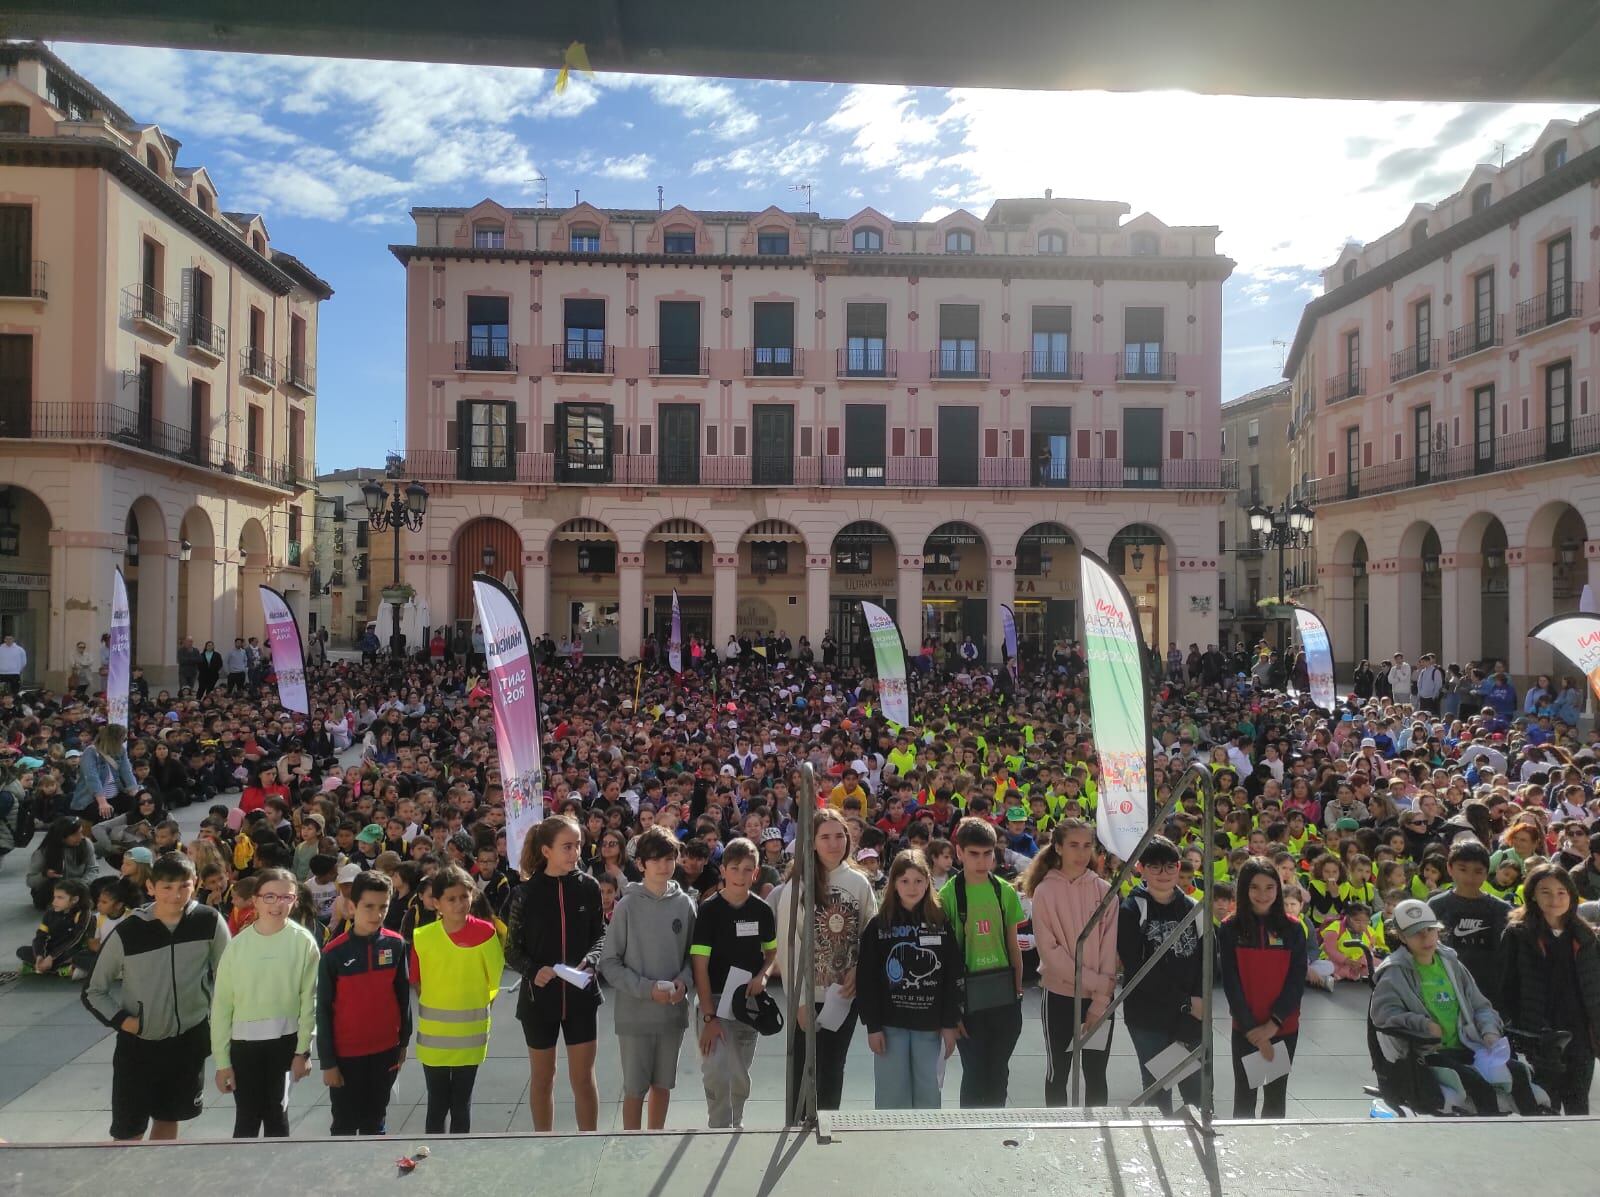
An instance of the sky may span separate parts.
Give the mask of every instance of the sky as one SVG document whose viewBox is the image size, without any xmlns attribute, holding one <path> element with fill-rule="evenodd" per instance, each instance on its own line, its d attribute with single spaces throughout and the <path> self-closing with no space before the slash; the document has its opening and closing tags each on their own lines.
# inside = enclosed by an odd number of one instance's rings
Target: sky
<svg viewBox="0 0 1600 1197">
<path fill-rule="evenodd" d="M 1339 101 L 1201 96 L 1185 93 L 1048 93 L 597 74 L 555 93 L 553 70 L 264 56 L 58 43 L 52 48 L 139 121 L 154 122 L 183 143 L 177 165 L 206 166 L 225 209 L 261 212 L 275 245 L 297 255 L 336 289 L 320 315 L 317 469 L 375 465 L 398 443 L 404 384 L 403 272 L 386 245 L 411 241 L 413 205 L 471 205 L 487 197 L 509 206 L 572 204 L 575 194 L 601 207 L 652 208 L 660 185 L 667 206 L 736 210 L 807 206 L 828 217 L 847 217 L 869 204 L 896 219 L 934 219 L 958 207 L 982 215 L 996 198 L 1043 195 L 1121 200 L 1170 224 L 1218 225 L 1220 250 L 1238 264 L 1224 289 L 1223 400 L 1277 381 L 1302 308 L 1347 240 L 1370 241 L 1401 224 L 1415 202 L 1434 203 L 1460 188 L 1474 164 L 1511 158 L 1530 144 L 1550 118 L 1582 116 L 1582 105 Z"/>
</svg>

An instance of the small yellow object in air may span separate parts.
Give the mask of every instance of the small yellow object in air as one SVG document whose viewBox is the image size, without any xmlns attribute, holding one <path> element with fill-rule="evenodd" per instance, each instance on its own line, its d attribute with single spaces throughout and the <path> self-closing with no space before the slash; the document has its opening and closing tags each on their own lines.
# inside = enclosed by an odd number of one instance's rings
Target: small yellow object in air
<svg viewBox="0 0 1600 1197">
<path fill-rule="evenodd" d="M 574 41 L 566 49 L 563 56 L 563 65 L 558 73 L 554 87 L 555 94 L 562 94 L 567 89 L 571 70 L 582 71 L 587 76 L 593 79 L 593 72 L 590 65 L 584 43 Z"/>
</svg>

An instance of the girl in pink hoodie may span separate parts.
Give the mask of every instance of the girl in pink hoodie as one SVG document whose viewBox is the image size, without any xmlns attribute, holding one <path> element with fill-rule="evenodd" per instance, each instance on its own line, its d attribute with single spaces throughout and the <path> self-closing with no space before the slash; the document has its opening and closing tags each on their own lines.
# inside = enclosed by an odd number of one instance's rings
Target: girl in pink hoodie
<svg viewBox="0 0 1600 1197">
<path fill-rule="evenodd" d="M 1022 881 L 1023 892 L 1032 900 L 1032 921 L 1040 962 L 1041 979 L 1045 987 L 1042 1021 L 1047 1057 L 1044 1104 L 1056 1107 L 1067 1106 L 1076 1025 L 1093 1023 L 1107 1008 L 1114 993 L 1117 970 L 1117 915 L 1114 907 L 1102 916 L 1082 948 L 1082 994 L 1075 997 L 1075 958 L 1079 937 L 1108 892 L 1108 883 L 1089 869 L 1094 849 L 1094 829 L 1084 821 L 1066 818 L 1055 826 L 1050 843 L 1033 859 Z M 1106 1078 L 1111 1027 L 1109 1023 L 1095 1034 L 1106 1046 L 1096 1050 L 1086 1046 L 1083 1053 L 1085 1095 L 1088 1106 L 1105 1106 L 1108 1095 Z"/>
</svg>

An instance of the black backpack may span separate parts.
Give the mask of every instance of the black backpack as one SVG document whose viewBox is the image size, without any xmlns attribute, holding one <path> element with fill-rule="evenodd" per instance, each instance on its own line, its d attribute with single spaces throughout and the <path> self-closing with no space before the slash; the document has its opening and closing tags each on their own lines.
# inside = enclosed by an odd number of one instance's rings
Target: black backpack
<svg viewBox="0 0 1600 1197">
<path fill-rule="evenodd" d="M 12 824 L 14 847 L 18 849 L 26 847 L 32 841 L 36 828 L 34 814 L 31 803 L 25 801 L 19 802 L 10 792 L 0 791 L 0 820 Z"/>
</svg>

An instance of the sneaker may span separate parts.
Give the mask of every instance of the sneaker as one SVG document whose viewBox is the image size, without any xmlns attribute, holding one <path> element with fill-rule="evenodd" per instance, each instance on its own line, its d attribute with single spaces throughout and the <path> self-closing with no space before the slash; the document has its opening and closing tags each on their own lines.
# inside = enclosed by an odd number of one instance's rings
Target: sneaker
<svg viewBox="0 0 1600 1197">
<path fill-rule="evenodd" d="M 87 980 L 90 975 L 89 971 L 80 967 L 72 967 L 70 974 L 70 978 L 75 981 L 82 981 Z"/>
<path fill-rule="evenodd" d="M 78 971 L 73 965 L 66 965 L 54 970 L 56 976 L 64 978 L 74 978 Z"/>
</svg>

